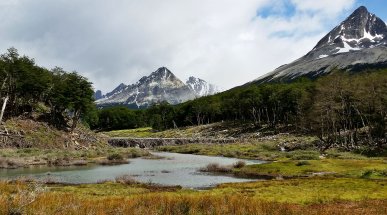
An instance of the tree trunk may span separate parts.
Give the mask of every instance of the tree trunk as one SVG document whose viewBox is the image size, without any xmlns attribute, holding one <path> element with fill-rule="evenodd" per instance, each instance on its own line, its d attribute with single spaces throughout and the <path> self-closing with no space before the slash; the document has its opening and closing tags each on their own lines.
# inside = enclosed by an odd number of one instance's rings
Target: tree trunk
<svg viewBox="0 0 387 215">
<path fill-rule="evenodd" d="M 1 124 L 5 110 L 7 102 L 8 102 L 9 97 L 7 95 L 4 99 L 3 105 L 1 110 L 0 117 L 0 124 Z"/>
<path fill-rule="evenodd" d="M 72 133 L 73 133 L 76 127 L 79 120 L 79 113 L 80 112 L 76 111 L 75 110 L 74 115 L 72 119 L 73 123 L 72 121 L 71 132 Z"/>
</svg>

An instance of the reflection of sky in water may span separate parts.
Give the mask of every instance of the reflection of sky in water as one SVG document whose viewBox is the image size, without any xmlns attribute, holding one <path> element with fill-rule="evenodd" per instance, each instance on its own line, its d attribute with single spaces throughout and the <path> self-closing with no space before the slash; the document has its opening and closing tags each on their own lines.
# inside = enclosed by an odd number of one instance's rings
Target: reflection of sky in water
<svg viewBox="0 0 387 215">
<path fill-rule="evenodd" d="M 117 176 L 126 174 L 131 175 L 137 180 L 143 182 L 149 182 L 166 185 L 180 185 L 184 187 L 195 188 L 212 186 L 220 183 L 252 181 L 249 179 L 236 178 L 229 176 L 211 175 L 198 172 L 198 169 L 205 166 L 210 163 L 217 163 L 223 165 L 230 165 L 241 159 L 194 155 L 158 152 L 152 154 L 168 158 L 159 160 L 135 159 L 130 159 L 130 164 L 114 166 L 102 166 L 74 167 L 38 167 L 10 170 L 0 170 L 0 178 L 11 178 L 23 176 L 32 176 L 38 178 L 48 178 L 63 182 L 72 183 L 94 183 L 100 181 L 113 179 Z M 245 160 L 246 164 L 261 163 L 260 161 Z"/>
</svg>

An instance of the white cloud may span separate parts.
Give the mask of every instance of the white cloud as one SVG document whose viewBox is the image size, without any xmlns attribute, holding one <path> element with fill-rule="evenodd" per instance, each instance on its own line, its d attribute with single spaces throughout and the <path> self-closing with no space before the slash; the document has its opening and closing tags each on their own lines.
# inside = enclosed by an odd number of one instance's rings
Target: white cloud
<svg viewBox="0 0 387 215">
<path fill-rule="evenodd" d="M 106 92 L 121 83 L 133 83 L 143 76 L 149 74 L 161 66 L 167 66 L 180 78 L 185 79 L 192 75 L 202 78 L 227 89 L 250 81 L 282 64 L 292 61 L 309 51 L 329 29 L 340 22 L 344 12 L 348 15 L 348 10 L 353 9 L 354 0 L 316 1 L 291 0 L 296 12 L 291 16 L 270 15 L 263 17 L 256 13 L 263 8 L 274 8 L 277 12 L 286 10 L 284 3 L 290 0 L 246 0 L 241 1 L 231 0 L 116 0 L 112 1 L 98 0 L 20 0 L 13 4 L 0 4 L 0 48 L 3 53 L 9 46 L 14 46 L 24 53 L 35 58 L 38 63 L 47 67 L 61 66 L 68 70 L 76 70 L 90 78 L 97 88 Z"/>
<path fill-rule="evenodd" d="M 291 0 L 291 1 L 296 7 L 299 11 L 304 11 L 308 12 L 321 13 L 327 15 L 336 16 L 340 14 L 343 10 L 347 10 L 352 9 L 356 1 L 354 0 L 326 0 L 322 1 L 304 0 Z"/>
</svg>

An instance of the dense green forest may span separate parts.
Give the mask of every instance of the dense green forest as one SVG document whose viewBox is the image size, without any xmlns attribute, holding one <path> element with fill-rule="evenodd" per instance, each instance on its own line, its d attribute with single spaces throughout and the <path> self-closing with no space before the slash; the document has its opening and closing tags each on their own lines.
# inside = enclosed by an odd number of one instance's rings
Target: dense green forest
<svg viewBox="0 0 387 215">
<path fill-rule="evenodd" d="M 2 106 L 0 118 L 0 122 L 9 118 L 22 116 L 29 117 L 35 117 L 31 115 L 37 115 L 38 119 L 48 122 L 61 129 L 67 129 L 72 132 L 76 127 L 82 116 L 94 107 L 92 84 L 85 78 L 74 72 L 66 72 L 62 69 L 58 67 L 50 70 L 40 67 L 35 64 L 34 60 L 26 56 L 20 56 L 18 52 L 15 48 L 10 48 L 7 53 L 0 55 L 0 95 Z"/>
<path fill-rule="evenodd" d="M 364 147 L 368 149 L 379 149 L 386 145 L 387 98 L 387 70 L 378 70 L 352 74 L 341 71 L 336 71 L 322 78 L 312 81 L 305 79 L 301 79 L 292 83 L 283 83 L 243 86 L 212 96 L 204 97 L 175 106 L 164 103 L 156 104 L 145 110 L 132 110 L 122 107 L 116 107 L 100 110 L 88 121 L 92 128 L 103 130 L 123 129 L 150 126 L 157 130 L 169 129 L 184 126 L 200 125 L 223 121 L 251 122 L 258 130 L 263 128 L 278 131 L 284 127 L 289 127 L 294 131 L 301 133 L 313 134 L 319 137 L 322 150 L 332 147 L 337 147 L 349 150 L 360 149 Z"/>
</svg>

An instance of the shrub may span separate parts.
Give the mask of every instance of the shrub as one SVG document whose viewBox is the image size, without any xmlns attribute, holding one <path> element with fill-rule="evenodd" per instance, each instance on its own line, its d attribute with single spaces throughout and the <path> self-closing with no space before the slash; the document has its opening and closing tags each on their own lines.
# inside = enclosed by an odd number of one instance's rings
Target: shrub
<svg viewBox="0 0 387 215">
<path fill-rule="evenodd" d="M 237 168 L 244 168 L 242 167 L 246 166 L 246 162 L 244 161 L 238 161 L 232 165 L 234 166 L 232 167 Z"/>
<path fill-rule="evenodd" d="M 115 160 L 123 160 L 124 159 L 122 155 L 117 153 L 115 153 L 110 155 L 106 158 L 110 161 Z"/>
<path fill-rule="evenodd" d="M 117 176 L 115 179 L 116 182 L 119 183 L 127 185 L 139 184 L 138 183 L 132 176 L 125 174 L 126 175 Z"/>
<path fill-rule="evenodd" d="M 133 151 L 129 153 L 127 157 L 130 158 L 137 158 L 142 156 L 143 155 L 139 152 L 137 151 Z"/>
<path fill-rule="evenodd" d="M 368 178 L 372 176 L 373 172 L 373 170 L 368 170 L 364 172 L 363 172 L 361 176 L 361 178 Z"/>
<path fill-rule="evenodd" d="M 296 164 L 296 166 L 300 166 L 311 165 L 311 163 L 307 161 L 298 161 Z"/>
<path fill-rule="evenodd" d="M 207 165 L 207 166 L 200 169 L 201 172 L 211 172 L 226 173 L 231 172 L 231 168 L 227 166 L 222 166 L 217 163 L 211 163 Z"/>
</svg>

